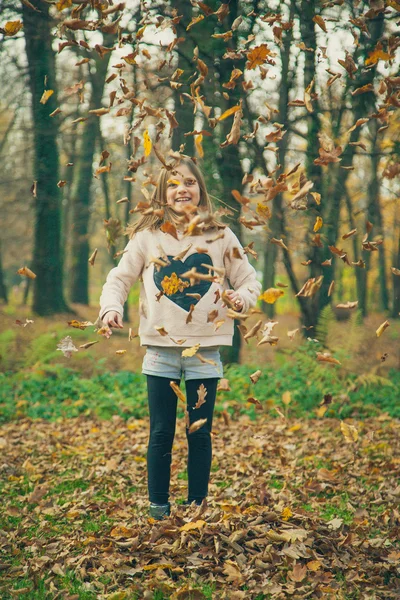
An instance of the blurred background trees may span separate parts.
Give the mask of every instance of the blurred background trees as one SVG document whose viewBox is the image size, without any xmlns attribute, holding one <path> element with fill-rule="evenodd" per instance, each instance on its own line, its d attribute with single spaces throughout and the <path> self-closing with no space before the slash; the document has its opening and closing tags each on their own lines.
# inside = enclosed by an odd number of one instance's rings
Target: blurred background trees
<svg viewBox="0 0 400 600">
<path fill-rule="evenodd" d="M 152 189 L 161 163 L 154 150 L 162 156 L 179 149 L 196 158 L 204 173 L 216 207 L 228 209 L 225 219 L 244 245 L 250 244 L 249 256 L 263 281 L 263 289 L 282 289 L 285 295 L 275 303 L 261 301 L 268 318 L 286 311 L 298 313 L 304 327 L 316 326 L 321 310 L 329 303 L 343 317 L 351 310 L 335 306 L 356 301 L 363 317 L 373 310 L 398 319 L 400 310 L 399 123 L 400 89 L 397 24 L 400 17 L 400 4 L 393 0 L 318 2 L 314 0 L 204 2 L 193 1 L 112 3 L 65 0 L 50 5 L 42 0 L 1 1 L 0 80 L 3 88 L 0 103 L 0 202 L 3 226 L 0 235 L 0 297 L 3 302 L 28 302 L 39 316 L 79 309 L 79 305 L 97 304 L 104 278 L 126 244 L 123 227 L 138 214 L 130 212 Z M 234 346 L 225 359 L 238 361 L 241 338 L 236 330 Z M 23 278 L 15 272 L 25 265 L 37 275 L 35 279 Z M 154 149 L 146 157 L 143 132 L 148 131 Z M 87 262 L 97 247 L 94 266 Z"/>
</svg>

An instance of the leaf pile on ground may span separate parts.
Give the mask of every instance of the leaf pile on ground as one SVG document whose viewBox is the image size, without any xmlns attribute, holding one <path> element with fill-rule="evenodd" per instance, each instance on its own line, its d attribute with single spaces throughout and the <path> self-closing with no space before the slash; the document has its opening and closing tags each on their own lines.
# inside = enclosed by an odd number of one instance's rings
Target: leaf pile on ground
<svg viewBox="0 0 400 600">
<path fill-rule="evenodd" d="M 146 458 L 148 419 L 123 421 L 118 415 L 107 421 L 82 417 L 52 421 L 23 419 L 0 427 L 2 509 L 0 523 L 0 594 L 2 598 L 123 599 L 217 599 L 352 598 L 398 598 L 400 594 L 400 522 L 399 505 L 400 445 L 398 422 L 385 414 L 361 421 L 330 419 L 289 419 L 283 415 L 278 419 L 240 417 L 235 422 L 225 414 L 215 420 L 213 439 L 213 460 L 208 502 L 199 507 L 183 507 L 187 489 L 185 424 L 179 419 L 173 450 L 171 488 L 172 514 L 166 521 L 155 521 L 148 516 Z"/>
</svg>

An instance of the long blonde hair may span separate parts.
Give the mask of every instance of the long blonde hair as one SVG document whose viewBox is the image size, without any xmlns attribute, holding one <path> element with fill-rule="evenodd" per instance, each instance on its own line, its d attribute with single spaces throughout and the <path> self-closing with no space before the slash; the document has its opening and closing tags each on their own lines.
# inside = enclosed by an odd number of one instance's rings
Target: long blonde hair
<svg viewBox="0 0 400 600">
<path fill-rule="evenodd" d="M 155 189 L 151 197 L 150 206 L 158 209 L 164 208 L 163 216 L 153 215 L 142 215 L 136 223 L 128 224 L 125 230 L 125 234 L 131 239 L 138 231 L 146 229 L 155 230 L 159 229 L 166 221 L 171 222 L 176 225 L 182 222 L 178 218 L 183 216 L 176 212 L 171 206 L 167 204 L 166 198 L 167 182 L 170 176 L 170 171 L 175 169 L 181 164 L 187 166 L 193 175 L 197 180 L 200 191 L 200 198 L 198 206 L 201 212 L 207 214 L 206 223 L 203 228 L 205 230 L 225 228 L 227 225 L 213 217 L 213 208 L 211 200 L 207 190 L 204 177 L 200 169 L 188 155 L 182 155 L 178 158 L 174 158 L 172 162 L 168 165 L 170 170 L 163 166 L 160 171 Z"/>
</svg>

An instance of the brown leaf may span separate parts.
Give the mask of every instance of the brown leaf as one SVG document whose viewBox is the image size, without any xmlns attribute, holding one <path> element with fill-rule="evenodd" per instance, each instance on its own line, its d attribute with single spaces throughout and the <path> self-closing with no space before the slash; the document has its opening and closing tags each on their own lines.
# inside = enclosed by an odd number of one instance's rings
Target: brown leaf
<svg viewBox="0 0 400 600">
<path fill-rule="evenodd" d="M 204 419 L 200 419 L 192 423 L 189 428 L 188 433 L 190 434 L 195 432 L 205 425 L 207 422 L 207 418 L 202 418 Z"/>
<path fill-rule="evenodd" d="M 170 386 L 173 390 L 177 396 L 179 400 L 181 400 L 185 405 L 186 403 L 186 397 L 184 393 L 182 391 L 177 383 L 173 381 L 170 381 Z"/>
<path fill-rule="evenodd" d="M 199 387 L 197 391 L 198 397 L 198 399 L 193 409 L 197 409 L 201 407 L 206 402 L 205 398 L 207 394 L 207 390 L 204 385 L 203 382 Z"/>
<path fill-rule="evenodd" d="M 176 239 L 180 239 L 178 237 L 176 228 L 174 224 L 169 221 L 166 221 L 161 225 L 160 230 L 165 233 L 170 235 Z"/>
</svg>

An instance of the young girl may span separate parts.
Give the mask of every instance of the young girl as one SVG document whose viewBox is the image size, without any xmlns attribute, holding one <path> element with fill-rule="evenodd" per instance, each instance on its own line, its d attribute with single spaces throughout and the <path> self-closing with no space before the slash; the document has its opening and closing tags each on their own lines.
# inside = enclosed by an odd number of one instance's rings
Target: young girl
<svg viewBox="0 0 400 600">
<path fill-rule="evenodd" d="M 109 273 L 100 298 L 100 319 L 109 327 L 122 328 L 123 305 L 134 282 L 139 278 L 142 282 L 139 303 L 140 325 L 139 330 L 140 344 L 147 347 L 141 371 L 147 376 L 148 399 L 150 418 L 150 435 L 147 454 L 148 486 L 151 516 L 159 520 L 170 514 L 169 492 L 171 455 L 176 423 L 177 396 L 170 384 L 179 386 L 181 377 L 185 378 L 187 399 L 188 481 L 188 503 L 200 504 L 207 495 L 212 456 L 211 436 L 213 413 L 218 381 L 224 375 L 218 346 L 232 344 L 234 320 L 227 315 L 228 306 L 238 312 L 246 312 L 256 304 L 261 287 L 238 239 L 228 226 L 215 219 L 203 175 L 191 158 L 181 155 L 166 167 L 162 168 L 148 208 L 136 224 L 127 228 L 130 238 L 120 262 Z M 190 433 L 188 426 L 201 419 L 206 420 L 204 425 Z M 190 356 L 181 356 L 185 348 L 193 348 Z"/>
</svg>

